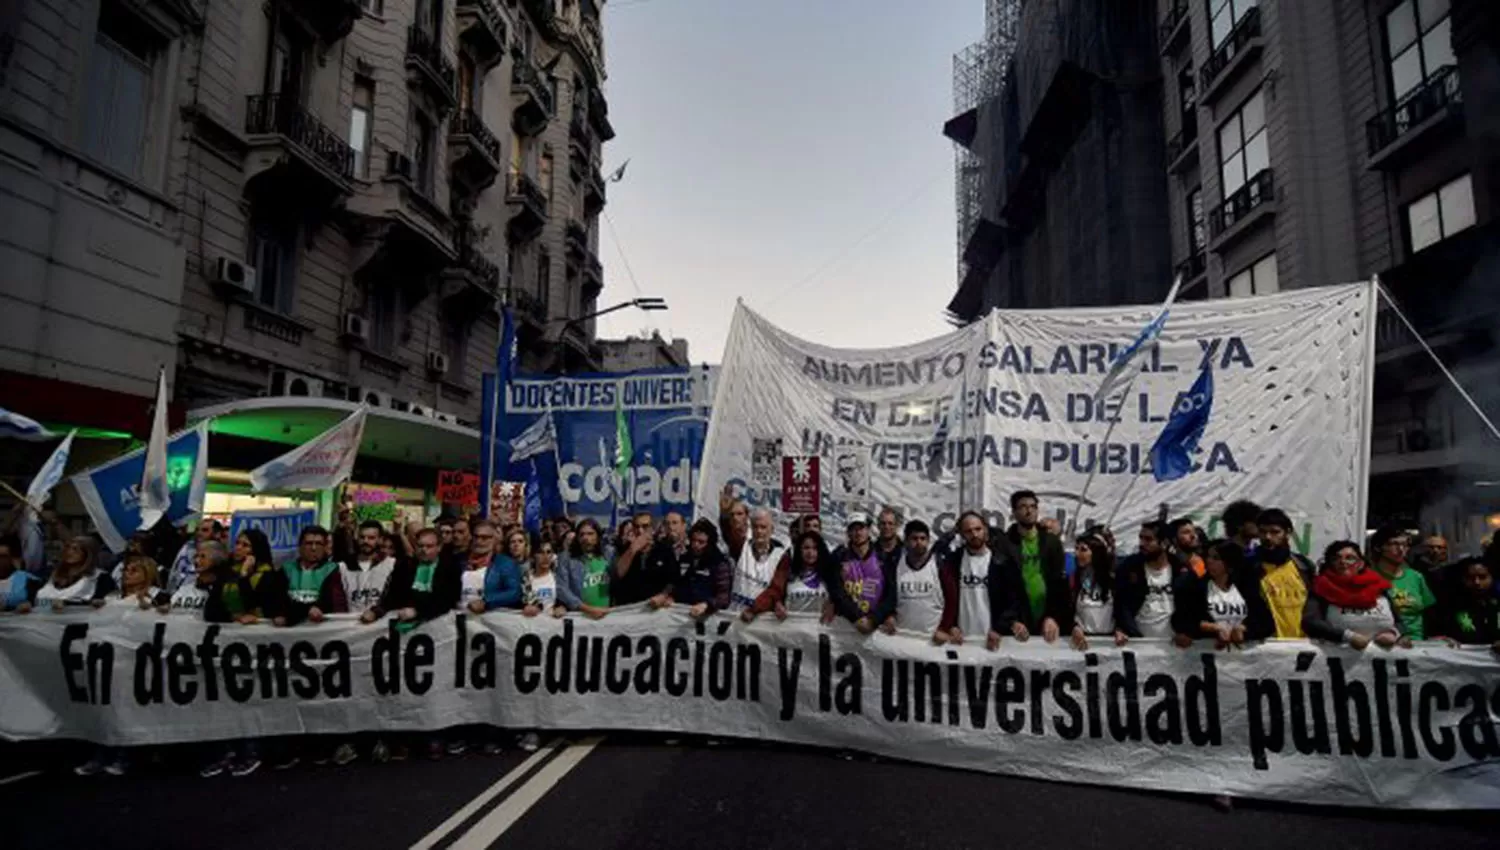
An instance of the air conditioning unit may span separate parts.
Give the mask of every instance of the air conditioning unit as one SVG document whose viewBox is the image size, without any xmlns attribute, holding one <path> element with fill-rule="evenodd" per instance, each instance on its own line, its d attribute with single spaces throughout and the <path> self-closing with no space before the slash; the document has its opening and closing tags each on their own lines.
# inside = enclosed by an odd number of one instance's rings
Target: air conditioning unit
<svg viewBox="0 0 1500 850">
<path fill-rule="evenodd" d="M 443 352 L 435 350 L 429 350 L 426 355 L 426 360 L 427 368 L 430 372 L 441 375 L 448 373 L 449 363 L 449 357 Z"/>
<path fill-rule="evenodd" d="M 324 381 L 287 370 L 279 369 L 271 372 L 268 388 L 268 395 L 275 397 L 288 396 L 322 398 L 325 390 Z"/>
<path fill-rule="evenodd" d="M 417 404 L 412 404 L 407 411 L 411 415 L 429 419 L 433 417 L 433 412 L 429 409 Z"/>
<path fill-rule="evenodd" d="M 392 409 L 401 412 L 409 412 L 411 405 L 408 401 L 392 397 L 388 401 L 388 406 Z"/>
<path fill-rule="evenodd" d="M 381 391 L 367 387 L 352 386 L 349 388 L 348 401 L 367 404 L 370 408 L 387 408 L 391 405 L 389 395 Z"/>
<path fill-rule="evenodd" d="M 455 417 L 451 414 L 436 411 L 432 413 L 432 418 L 437 421 L 451 424 L 455 422 Z"/>
<path fill-rule="evenodd" d="M 213 261 L 210 278 L 211 283 L 227 292 L 238 295 L 253 295 L 256 290 L 256 271 L 242 262 L 226 256 L 219 256 Z"/>
<path fill-rule="evenodd" d="M 342 328 L 342 335 L 347 339 L 353 340 L 362 344 L 368 342 L 369 336 L 368 322 L 365 317 L 357 313 L 351 311 L 344 314 Z"/>
</svg>

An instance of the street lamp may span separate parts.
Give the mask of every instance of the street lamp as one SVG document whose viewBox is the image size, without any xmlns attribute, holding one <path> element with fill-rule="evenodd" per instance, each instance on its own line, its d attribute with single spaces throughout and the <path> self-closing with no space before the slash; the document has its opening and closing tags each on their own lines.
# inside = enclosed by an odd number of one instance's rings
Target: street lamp
<svg viewBox="0 0 1500 850">
<path fill-rule="evenodd" d="M 551 321 L 564 321 L 556 342 L 554 368 L 559 375 L 568 373 L 565 367 L 566 361 L 563 350 L 564 340 L 569 328 L 598 317 L 632 307 L 647 312 L 667 311 L 668 306 L 664 298 L 652 296 L 642 296 L 592 312 L 582 316 L 565 319 L 555 319 Z"/>
</svg>

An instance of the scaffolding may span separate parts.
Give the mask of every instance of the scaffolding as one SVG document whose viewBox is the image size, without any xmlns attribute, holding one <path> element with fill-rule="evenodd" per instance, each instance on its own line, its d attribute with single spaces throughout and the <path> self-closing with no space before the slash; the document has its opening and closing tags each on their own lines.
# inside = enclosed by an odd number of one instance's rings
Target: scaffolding
<svg viewBox="0 0 1500 850">
<path fill-rule="evenodd" d="M 1022 0 L 986 0 L 985 38 L 953 56 L 953 96 L 954 114 L 959 115 L 997 97 L 1003 88 L 1006 70 L 1016 46 Z M 958 280 L 962 282 L 967 271 L 963 258 L 964 248 L 982 212 L 983 160 L 961 144 L 955 144 L 955 192 L 958 270 Z"/>
</svg>

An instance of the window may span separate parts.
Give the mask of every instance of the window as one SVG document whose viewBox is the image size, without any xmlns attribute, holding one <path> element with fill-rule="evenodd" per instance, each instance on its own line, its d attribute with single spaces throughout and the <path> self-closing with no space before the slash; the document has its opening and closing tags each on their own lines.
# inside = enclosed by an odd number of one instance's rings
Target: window
<svg viewBox="0 0 1500 850">
<path fill-rule="evenodd" d="M 1394 101 L 1400 102 L 1442 68 L 1456 65 L 1456 60 L 1452 48 L 1449 9 L 1449 0 L 1405 0 L 1385 16 L 1387 60 Z"/>
<path fill-rule="evenodd" d="M 441 24 L 443 16 L 442 0 L 417 0 L 414 23 L 432 37 L 435 44 L 441 44 Z"/>
<path fill-rule="evenodd" d="M 122 10 L 114 1 L 101 4 L 95 43 L 88 70 L 88 81 L 84 89 L 86 100 L 81 130 L 81 146 L 86 153 L 103 164 L 129 177 L 141 179 L 144 169 L 144 153 L 148 147 L 153 100 L 155 62 L 163 46 L 159 38 L 140 19 Z"/>
<path fill-rule="evenodd" d="M 442 325 L 442 349 L 449 362 L 449 368 L 443 377 L 450 383 L 461 384 L 465 374 L 464 363 L 467 351 L 470 324 L 464 317 L 456 315 L 447 315 Z"/>
<path fill-rule="evenodd" d="M 1279 291 L 1279 285 L 1276 258 L 1274 253 L 1267 255 L 1228 280 L 1228 295 L 1233 298 L 1275 293 Z"/>
<path fill-rule="evenodd" d="M 349 134 L 348 141 L 354 152 L 354 172 L 356 176 L 366 179 L 369 175 L 369 161 L 372 143 L 372 129 L 374 85 L 369 79 L 356 78 L 354 85 Z"/>
<path fill-rule="evenodd" d="M 422 111 L 414 109 L 411 114 L 411 122 L 409 130 L 413 173 L 412 177 L 414 186 L 420 193 L 429 198 L 433 196 L 435 146 L 435 122 Z"/>
<path fill-rule="evenodd" d="M 267 68 L 266 93 L 285 95 L 300 103 L 304 98 L 306 80 L 304 74 L 306 47 L 297 35 L 285 29 L 279 29 L 271 42 Z"/>
<path fill-rule="evenodd" d="M 1203 198 L 1202 187 L 1198 186 L 1191 190 L 1187 197 L 1187 207 L 1189 227 L 1189 241 L 1190 253 L 1197 254 L 1205 250 L 1207 245 L 1207 228 Z"/>
<path fill-rule="evenodd" d="M 1256 0 L 1209 0 L 1208 6 L 1211 23 L 1212 46 L 1215 50 L 1228 39 L 1236 24 L 1252 9 L 1256 7 Z"/>
<path fill-rule="evenodd" d="M 263 223 L 253 227 L 250 240 L 250 261 L 256 272 L 256 288 L 252 299 L 259 305 L 284 314 L 290 314 L 294 307 L 293 300 L 295 285 L 297 250 L 295 234 Z"/>
<path fill-rule="evenodd" d="M 545 309 L 550 306 L 550 288 L 552 269 L 550 253 L 544 249 L 538 251 L 537 276 L 537 297 Z"/>
<path fill-rule="evenodd" d="M 399 333 L 399 294 L 398 287 L 391 285 L 383 285 L 366 290 L 365 310 L 369 324 L 371 349 L 379 352 L 390 353 L 397 348 Z"/>
<path fill-rule="evenodd" d="M 1263 92 L 1258 90 L 1219 128 L 1219 146 L 1222 182 L 1222 198 L 1227 199 L 1247 183 L 1253 177 L 1269 167 L 1268 141 L 1265 126 L 1265 112 Z"/>
<path fill-rule="evenodd" d="M 1196 123 L 1196 106 L 1197 102 L 1196 79 L 1192 65 L 1189 61 L 1178 73 L 1178 82 L 1179 106 L 1184 125 L 1191 119 Z"/>
<path fill-rule="evenodd" d="M 529 62 L 532 54 L 532 49 L 531 45 L 532 37 L 530 24 L 523 20 L 516 20 L 516 33 L 515 48 L 519 51 L 522 58 Z"/>
<path fill-rule="evenodd" d="M 475 64 L 467 54 L 460 53 L 458 62 L 459 100 L 459 109 L 476 110 L 475 85 L 477 78 Z"/>
<path fill-rule="evenodd" d="M 549 204 L 553 198 L 554 184 L 554 158 L 551 151 L 547 150 L 540 156 L 538 176 L 540 187 Z"/>
<path fill-rule="evenodd" d="M 1466 174 L 1441 187 L 1436 191 L 1417 200 L 1407 207 L 1406 214 L 1411 251 L 1415 253 L 1475 224 L 1475 213 L 1470 174 Z"/>
</svg>

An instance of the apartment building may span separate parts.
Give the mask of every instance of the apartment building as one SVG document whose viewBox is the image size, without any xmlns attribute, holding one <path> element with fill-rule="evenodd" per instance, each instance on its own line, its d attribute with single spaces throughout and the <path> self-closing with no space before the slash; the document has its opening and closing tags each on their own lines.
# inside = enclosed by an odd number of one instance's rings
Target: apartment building
<svg viewBox="0 0 1500 850">
<path fill-rule="evenodd" d="M 589 312 L 603 285 L 596 220 L 606 200 L 600 148 L 612 135 L 605 98 L 600 0 L 25 0 L 0 17 L 0 214 L 0 268 L 0 395 L 46 421 L 140 436 L 158 368 L 168 369 L 177 419 L 217 416 L 214 465 L 242 470 L 364 401 L 380 420 L 365 471 L 371 479 L 421 488 L 433 466 L 464 466 L 477 451 L 481 374 L 494 366 L 501 303 L 517 313 L 523 369 L 600 365 L 591 323 L 566 323 Z"/>
</svg>

